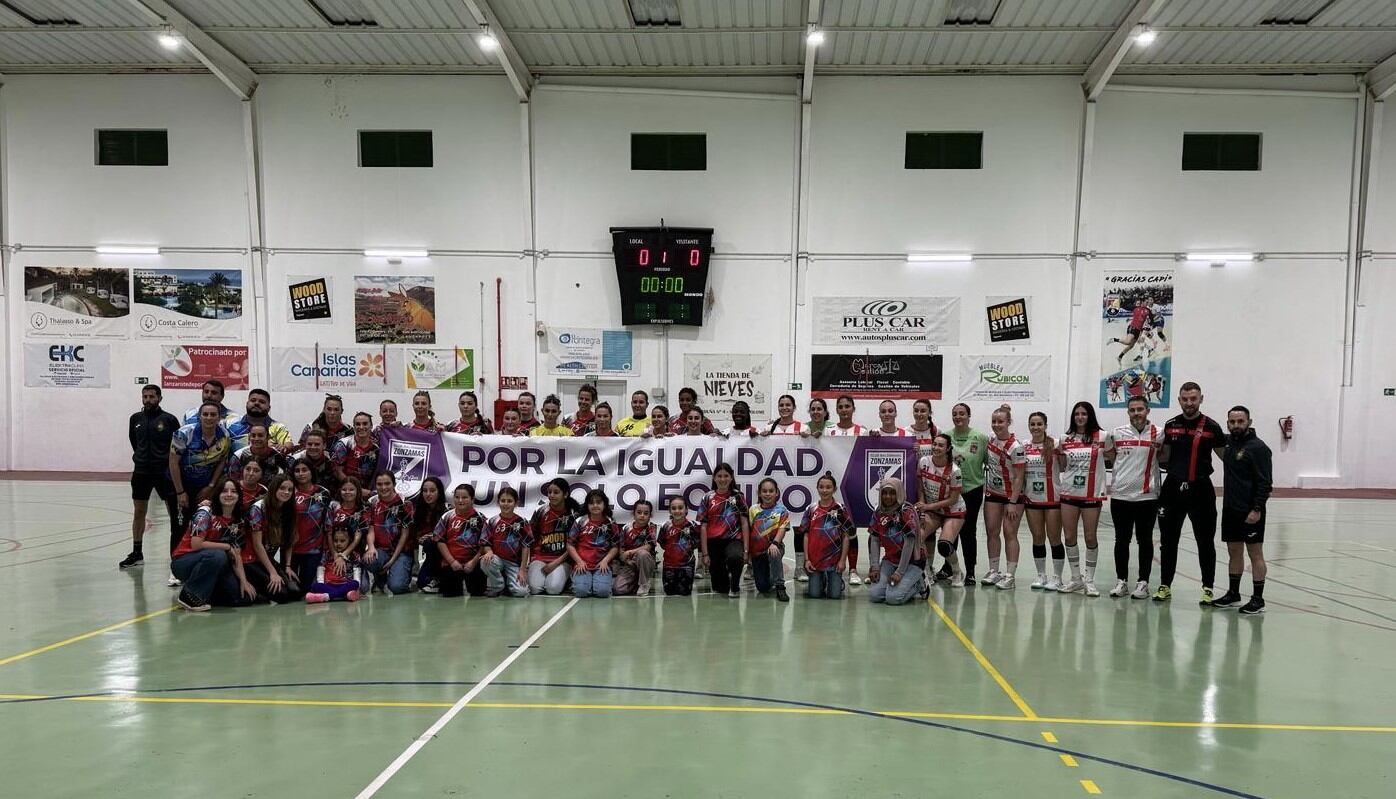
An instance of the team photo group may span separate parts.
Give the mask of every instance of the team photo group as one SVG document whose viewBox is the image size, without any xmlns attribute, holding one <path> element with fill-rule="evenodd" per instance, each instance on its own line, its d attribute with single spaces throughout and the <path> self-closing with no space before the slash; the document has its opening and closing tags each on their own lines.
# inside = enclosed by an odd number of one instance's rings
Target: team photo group
<svg viewBox="0 0 1396 799">
<path fill-rule="evenodd" d="M 1221 423 L 1202 412 L 1202 387 L 1184 382 L 1175 397 L 1182 412 L 1161 424 L 1151 421 L 1148 397 L 1130 396 L 1127 424 L 1103 430 L 1091 402 L 1077 402 L 1057 432 L 1041 411 L 1019 421 L 1008 404 L 991 411 L 987 433 L 975 427 L 968 404 L 954 404 L 944 430 L 933 421 L 930 400 L 915 401 L 910 425 L 899 422 L 896 402 L 881 401 L 875 427 L 857 423 L 855 398 L 810 399 L 803 420 L 791 395 L 778 398 L 772 421 L 757 426 L 745 401 L 731 405 L 731 425 L 719 430 L 703 411 L 692 388 L 681 389 L 673 412 L 636 390 L 622 416 L 585 384 L 566 416 L 560 398 L 523 392 L 495 429 L 470 390 L 459 395 L 456 418 L 439 422 L 429 392 L 419 391 L 402 419 L 394 399 L 346 416 L 343 397 L 327 394 L 320 414 L 297 433 L 272 417 L 270 392 L 253 388 L 242 412 L 227 407 L 222 383 L 208 381 L 200 405 L 178 418 L 161 408 L 161 388 L 146 384 L 130 424 L 133 548 L 119 567 L 141 567 L 151 493 L 163 500 L 170 518 L 170 585 L 187 611 L 260 603 L 355 601 L 374 592 L 518 597 L 569 592 L 577 597 L 648 596 L 657 578 L 664 595 L 690 595 L 704 579 L 713 594 L 736 598 L 746 591 L 788 602 L 787 573 L 809 599 L 842 599 L 861 586 L 871 602 L 898 605 L 927 597 L 934 588 L 1014 590 L 1021 553 L 1020 529 L 1026 517 L 1035 574 L 1030 589 L 1098 598 L 1099 528 L 1104 512 L 1115 528 L 1111 597 L 1170 602 L 1184 521 L 1190 522 L 1196 547 L 1202 606 L 1263 613 L 1266 566 L 1262 551 L 1271 478 L 1271 451 L 1253 432 L 1248 408 L 1234 405 Z M 689 469 L 706 491 L 617 498 L 560 473 L 540 485 L 534 502 L 505 484 L 478 498 L 475 482 L 430 475 L 409 481 L 380 449 L 398 431 L 418 436 L 649 438 L 659 448 L 675 437 L 723 439 L 878 437 L 908 447 L 911 469 L 877 471 L 867 487 L 867 513 L 847 508 L 832 470 L 815 476 L 806 501 L 786 507 L 787 488 L 773 474 L 748 487 L 726 461 Z M 1214 591 L 1217 522 L 1228 553 L 1228 585 Z M 1249 599 L 1240 593 L 1245 564 L 1253 572 Z M 1223 479 L 1220 515 L 1214 477 L 1219 462 Z M 1158 526 L 1159 579 L 1151 587 Z"/>
</svg>

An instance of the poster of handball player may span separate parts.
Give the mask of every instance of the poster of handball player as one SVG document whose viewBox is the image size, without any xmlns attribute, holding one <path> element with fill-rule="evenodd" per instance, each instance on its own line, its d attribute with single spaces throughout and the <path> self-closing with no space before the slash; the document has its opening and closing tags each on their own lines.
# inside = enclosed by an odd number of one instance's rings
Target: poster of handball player
<svg viewBox="0 0 1396 799">
<path fill-rule="evenodd" d="M 1173 339 L 1174 275 L 1172 271 L 1129 271 L 1105 271 L 1102 298 L 1101 374 L 1098 405 L 1102 408 L 1124 408 L 1131 397 L 1144 396 L 1151 408 L 1166 408 L 1172 388 L 1171 359 Z"/>
</svg>

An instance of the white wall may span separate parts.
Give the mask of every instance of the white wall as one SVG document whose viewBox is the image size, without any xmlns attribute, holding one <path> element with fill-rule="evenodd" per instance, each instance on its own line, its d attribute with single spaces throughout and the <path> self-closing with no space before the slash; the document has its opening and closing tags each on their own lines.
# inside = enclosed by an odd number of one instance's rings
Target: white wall
<svg viewBox="0 0 1396 799">
<path fill-rule="evenodd" d="M 353 275 L 371 273 L 430 274 L 438 281 L 438 343 L 474 348 L 489 402 L 497 374 L 526 375 L 540 395 L 558 385 L 542 364 L 534 323 L 614 328 L 618 309 L 607 227 L 665 222 L 716 229 L 712 279 L 716 303 L 701 330 L 635 328 L 637 374 L 626 379 L 629 388 L 684 385 L 684 352 L 771 352 L 777 395 L 792 381 L 808 384 L 812 300 L 825 295 L 960 296 L 961 346 L 945 348 L 944 396 L 934 415 L 943 424 L 958 393 L 959 354 L 1045 354 L 1053 357 L 1052 401 L 1038 404 L 1058 430 L 1071 400 L 1094 397 L 1100 356 L 1096 307 L 1103 271 L 1113 268 L 1176 269 L 1175 379 L 1202 382 L 1210 413 L 1247 403 L 1275 451 L 1278 483 L 1396 485 L 1380 456 L 1395 444 L 1379 388 L 1396 384 L 1396 362 L 1380 347 L 1396 334 L 1387 308 L 1396 295 L 1396 237 L 1383 222 L 1396 206 L 1396 119 L 1383 126 L 1369 217 L 1369 247 L 1379 253 L 1364 269 L 1353 388 L 1341 390 L 1343 287 L 1355 101 L 1320 97 L 1106 93 L 1096 107 L 1080 249 L 1103 254 L 1070 270 L 1082 106 L 1077 80 L 1065 77 L 820 78 L 814 92 L 804 265 L 790 263 L 800 104 L 793 100 L 637 92 L 584 92 L 541 85 L 531 106 L 534 227 L 530 232 L 523 112 L 501 78 L 266 76 L 257 95 L 267 257 L 266 331 L 247 330 L 252 348 L 352 344 Z M 214 78 L 193 76 L 9 77 L 2 90 L 7 244 L 89 246 L 104 242 L 243 249 L 250 245 L 240 104 Z M 137 404 L 133 376 L 158 376 L 158 345 L 127 340 L 116 347 L 111 390 L 25 389 L 15 368 L 8 397 L 11 469 L 120 469 L 127 463 L 123 444 L 97 450 L 50 435 L 54 419 L 88 419 L 94 437 L 117 431 Z M 1260 173 L 1182 173 L 1181 133 L 1199 130 L 1259 131 L 1265 138 Z M 902 170 L 902 139 L 911 130 L 984 130 L 984 170 L 956 172 Z M 169 127 L 172 165 L 164 170 L 92 167 L 92 129 L 105 126 Z M 708 134 L 709 170 L 701 173 L 629 172 L 630 132 L 700 131 Z M 356 130 L 376 128 L 433 129 L 435 169 L 357 169 Z M 983 345 L 983 297 L 1011 293 L 1033 297 L 1031 346 Z M 285 277 L 322 274 L 333 278 L 336 319 L 330 326 L 286 325 Z M 5 320 L 11 363 L 20 363 L 23 265 L 102 264 L 94 254 L 21 251 L 10 259 Z M 247 268 L 258 260 L 241 253 L 203 252 L 120 261 L 130 266 Z M 1172 262 L 1169 253 L 1232 247 L 1275 254 L 1261 263 L 1220 268 Z M 909 266 L 895 255 L 920 249 L 999 254 L 968 267 Z M 358 249 L 396 245 L 455 251 L 398 266 L 363 259 Z M 298 428 L 319 408 L 319 395 L 277 392 L 273 413 Z M 1299 434 L 1282 449 L 1274 419 L 1293 414 Z M 196 391 L 169 392 L 166 405 L 177 413 L 196 402 Z M 437 392 L 438 416 L 452 416 L 456 392 Z M 348 409 L 376 407 L 378 394 L 349 395 Z M 782 88 L 734 81 L 717 89 L 771 91 Z M 494 314 L 495 279 L 502 281 L 504 318 Z M 857 419 L 874 425 L 876 402 L 865 402 Z M 503 364 L 495 356 L 495 329 L 502 320 Z M 976 405 L 975 419 L 984 424 L 990 407 Z M 532 241 L 545 257 L 525 257 Z"/>
</svg>

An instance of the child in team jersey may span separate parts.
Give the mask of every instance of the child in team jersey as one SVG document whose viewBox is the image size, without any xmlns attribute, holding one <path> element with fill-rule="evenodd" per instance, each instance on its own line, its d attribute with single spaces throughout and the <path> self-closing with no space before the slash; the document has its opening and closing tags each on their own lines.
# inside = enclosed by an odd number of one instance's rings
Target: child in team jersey
<svg viewBox="0 0 1396 799">
<path fill-rule="evenodd" d="M 841 599 L 844 593 L 843 575 L 849 548 L 849 538 L 856 528 L 846 509 L 833 498 L 837 487 L 833 475 L 827 472 L 817 480 L 816 487 L 819 500 L 806 514 L 803 523 L 806 552 L 806 567 L 809 576 L 807 597 Z"/>
<path fill-rule="evenodd" d="M 505 593 L 514 597 L 526 597 L 530 594 L 527 582 L 528 560 L 533 537 L 529 521 L 516 513 L 518 494 L 512 487 L 505 486 L 498 491 L 496 499 L 501 513 L 488 523 L 483 544 L 483 555 L 480 562 L 487 579 L 486 596 L 492 597 Z"/>
<path fill-rule="evenodd" d="M 619 596 L 635 595 L 643 597 L 649 594 L 651 581 L 655 566 L 654 548 L 656 539 L 656 527 L 651 521 L 654 506 L 647 500 L 641 499 L 634 504 L 632 511 L 633 517 L 630 524 L 622 528 L 619 546 L 619 555 L 613 562 L 613 594 Z"/>
<path fill-rule="evenodd" d="M 697 524 L 689 518 L 687 505 L 682 496 L 674 496 L 669 503 L 670 519 L 659 528 L 658 542 L 663 552 L 662 584 L 666 595 L 691 595 L 694 578 L 694 555 L 699 546 L 700 529 Z"/>
<path fill-rule="evenodd" d="M 360 598 L 359 557 L 355 550 L 353 537 L 347 527 L 340 527 L 333 530 L 331 541 L 331 548 L 326 551 L 315 582 L 310 587 L 304 598 L 307 603 L 322 603 L 341 599 L 353 603 Z"/>
</svg>

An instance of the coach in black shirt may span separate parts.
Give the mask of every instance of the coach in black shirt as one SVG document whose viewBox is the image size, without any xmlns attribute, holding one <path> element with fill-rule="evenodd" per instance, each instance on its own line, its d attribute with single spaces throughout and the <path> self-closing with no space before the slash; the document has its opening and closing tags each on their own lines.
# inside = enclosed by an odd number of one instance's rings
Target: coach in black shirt
<svg viewBox="0 0 1396 799">
<path fill-rule="evenodd" d="M 130 482 L 132 490 L 133 510 L 132 529 L 133 549 L 118 565 L 123 569 L 143 564 L 142 542 L 148 508 L 148 502 L 152 489 L 165 502 L 172 518 L 176 517 L 175 494 L 168 471 L 169 451 L 173 435 L 180 427 L 179 419 L 160 408 L 162 392 L 159 386 L 151 384 L 143 387 L 141 392 L 142 410 L 132 415 L 129 420 L 128 435 L 132 451 L 133 470 Z"/>
<path fill-rule="evenodd" d="M 1182 413 L 1168 420 L 1165 425 L 1161 463 L 1167 474 L 1161 490 L 1160 506 L 1161 583 L 1153 598 L 1157 602 L 1171 599 L 1171 584 L 1176 568 L 1179 542 L 1184 518 L 1190 519 L 1198 552 L 1200 579 L 1203 585 L 1201 605 L 1210 606 L 1213 601 L 1213 584 L 1216 558 L 1214 541 L 1217 521 L 1215 489 L 1211 480 L 1213 452 L 1220 454 L 1226 443 L 1224 431 L 1216 421 L 1202 414 L 1200 408 L 1203 397 L 1199 384 L 1186 381 L 1179 391 L 1178 400 Z"/>
</svg>

